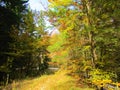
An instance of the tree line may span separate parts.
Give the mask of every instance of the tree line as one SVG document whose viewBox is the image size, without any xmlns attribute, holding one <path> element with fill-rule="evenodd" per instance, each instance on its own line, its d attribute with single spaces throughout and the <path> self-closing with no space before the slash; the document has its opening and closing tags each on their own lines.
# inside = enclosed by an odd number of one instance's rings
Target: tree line
<svg viewBox="0 0 120 90">
<path fill-rule="evenodd" d="M 44 73 L 46 68 L 48 67 L 48 63 L 47 62 L 51 59 L 48 57 L 48 53 L 47 48 L 49 44 L 48 39 L 49 41 L 49 38 L 46 31 L 45 30 L 46 28 L 44 18 L 44 12 L 42 11 L 39 12 L 31 10 L 28 4 L 28 0 L 0 0 L 0 85 L 5 85 L 12 82 L 12 81 L 18 79 L 16 80 L 22 79 L 28 77 L 32 77 L 38 75 L 40 75 Z"/>
<path fill-rule="evenodd" d="M 119 53 L 120 49 L 120 9 L 120 1 L 118 0 L 65 0 L 49 0 L 50 4 L 50 7 L 48 11 L 49 20 L 53 26 L 57 27 L 60 33 L 59 35 L 55 35 L 50 39 L 51 44 L 48 48 L 48 49 L 51 53 L 50 57 L 52 57 L 54 62 L 57 62 L 64 65 L 73 75 L 77 75 L 85 81 L 86 81 L 86 79 L 92 82 L 99 80 L 104 81 L 102 80 L 107 80 L 111 82 L 111 80 L 114 82 L 119 82 L 120 80 L 120 63 L 119 65 L 120 57 Z"/>
</svg>

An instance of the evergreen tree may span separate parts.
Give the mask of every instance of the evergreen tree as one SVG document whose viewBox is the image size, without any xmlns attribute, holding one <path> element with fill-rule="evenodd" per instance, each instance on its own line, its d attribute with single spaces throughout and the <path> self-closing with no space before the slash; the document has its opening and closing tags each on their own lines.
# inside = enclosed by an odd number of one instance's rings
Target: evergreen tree
<svg viewBox="0 0 120 90">
<path fill-rule="evenodd" d="M 28 1 L 24 1 L 20 0 L 16 1 L 0 0 L 0 13 L 1 11 L 0 17 L 0 21 L 1 19 L 0 24 L 0 59 L 1 57 L 0 64 L 0 81 L 6 81 L 6 85 L 8 83 L 9 73 L 11 72 L 10 69 L 12 60 L 12 56 L 10 54 L 11 50 L 10 43 L 13 43 L 13 38 L 11 38 L 10 34 L 13 29 L 13 27 L 19 27 L 19 23 L 21 20 L 21 16 L 24 11 L 25 13 L 26 7 L 26 2 Z"/>
</svg>

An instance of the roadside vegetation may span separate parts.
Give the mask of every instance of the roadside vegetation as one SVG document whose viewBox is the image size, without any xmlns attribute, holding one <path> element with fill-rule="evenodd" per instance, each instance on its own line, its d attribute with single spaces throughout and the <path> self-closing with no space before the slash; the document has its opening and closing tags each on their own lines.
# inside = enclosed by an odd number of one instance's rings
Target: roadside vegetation
<svg viewBox="0 0 120 90">
<path fill-rule="evenodd" d="M 78 82 L 77 84 L 77 79 L 74 78 L 68 75 L 68 71 L 64 70 L 60 71 L 59 71 L 54 74 L 48 75 L 43 75 L 43 76 L 31 79 L 28 79 L 20 81 L 13 82 L 12 84 L 7 86 L 4 90 L 95 90 L 91 88 L 90 88 L 86 85 L 83 83 L 79 84 Z"/>
</svg>

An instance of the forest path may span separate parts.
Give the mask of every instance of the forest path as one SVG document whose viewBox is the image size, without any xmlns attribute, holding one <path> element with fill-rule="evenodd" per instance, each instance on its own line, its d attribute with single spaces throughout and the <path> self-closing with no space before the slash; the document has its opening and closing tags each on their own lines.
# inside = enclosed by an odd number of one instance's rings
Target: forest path
<svg viewBox="0 0 120 90">
<path fill-rule="evenodd" d="M 22 82 L 24 83 L 22 84 L 20 89 L 18 90 L 79 90 L 77 89 L 71 89 L 74 88 L 78 88 L 76 87 L 75 86 L 75 79 L 71 78 L 73 77 L 68 76 L 66 71 L 59 71 L 54 74 L 48 75 L 44 75 L 41 77 L 34 79 L 30 81 L 29 81 L 26 83 Z"/>
<path fill-rule="evenodd" d="M 40 77 L 34 78 L 35 79 L 24 80 L 20 82 L 16 82 L 11 85 L 12 86 L 12 90 L 93 90 L 95 89 L 86 88 L 82 88 L 82 87 L 86 87 L 82 85 L 81 84 L 81 89 L 80 87 L 78 87 L 76 83 L 76 79 L 72 78 L 71 76 L 67 75 L 67 71 L 65 70 L 60 70 L 58 71 L 54 74 L 48 75 L 44 75 Z M 3 90 L 7 90 L 9 89 L 5 89 Z"/>
</svg>

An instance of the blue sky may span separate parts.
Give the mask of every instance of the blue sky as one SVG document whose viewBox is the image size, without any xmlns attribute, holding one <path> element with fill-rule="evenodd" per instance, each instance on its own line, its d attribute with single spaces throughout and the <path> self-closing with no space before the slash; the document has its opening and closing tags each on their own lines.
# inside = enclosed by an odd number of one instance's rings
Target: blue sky
<svg viewBox="0 0 120 90">
<path fill-rule="evenodd" d="M 47 9 L 48 4 L 48 0 L 29 0 L 29 4 L 31 8 L 31 9 L 39 11 L 41 10 L 45 10 L 46 7 Z M 41 5 L 41 3 L 42 3 L 42 4 Z"/>
</svg>

